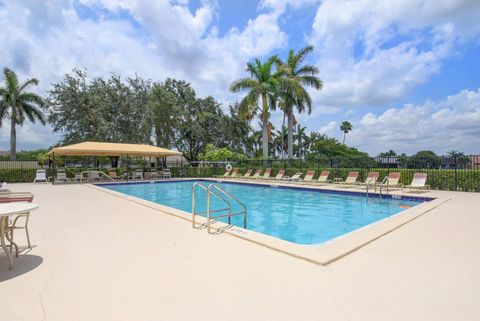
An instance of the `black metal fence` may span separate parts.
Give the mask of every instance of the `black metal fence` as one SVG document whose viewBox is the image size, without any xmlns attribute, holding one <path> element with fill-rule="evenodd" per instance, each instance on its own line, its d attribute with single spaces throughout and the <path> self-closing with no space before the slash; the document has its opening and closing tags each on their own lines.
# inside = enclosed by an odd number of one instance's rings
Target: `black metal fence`
<svg viewBox="0 0 480 321">
<path fill-rule="evenodd" d="M 345 178 L 351 170 L 360 172 L 360 179 L 364 180 L 370 171 L 375 171 L 380 173 L 381 180 L 391 172 L 401 172 L 401 183 L 406 185 L 411 183 L 414 173 L 419 172 L 428 173 L 427 183 L 432 189 L 443 190 L 463 191 L 480 192 L 480 155 L 472 155 L 464 156 L 460 156 L 397 157 L 320 157 L 309 160 L 253 160 L 238 162 L 234 165 L 240 168 L 241 173 L 248 168 L 255 169 L 269 167 L 273 170 L 278 169 L 284 169 L 287 175 L 292 175 L 299 172 L 305 174 L 307 170 L 312 170 L 316 171 L 316 178 L 322 170 L 329 170 L 331 177 Z"/>
<path fill-rule="evenodd" d="M 397 157 L 320 157 L 309 160 L 294 159 L 290 160 L 261 160 L 209 162 L 192 162 L 184 161 L 164 162 L 157 164 L 143 162 L 143 165 L 131 164 L 129 171 L 142 166 L 147 171 L 165 167 L 169 168 L 173 177 L 210 177 L 224 174 L 227 163 L 239 168 L 240 175 L 250 169 L 257 169 L 272 168 L 272 175 L 276 174 L 280 169 L 284 169 L 287 176 L 300 172 L 304 174 L 309 170 L 314 170 L 316 178 L 322 170 L 329 170 L 332 178 L 345 178 L 350 171 L 359 171 L 360 179 L 364 180 L 370 171 L 378 171 L 381 180 L 391 172 L 401 172 L 401 183 L 406 185 L 411 183 L 414 173 L 423 172 L 428 174 L 427 182 L 432 189 L 458 191 L 480 192 L 480 155 L 474 155 L 464 156 L 459 156 Z M 15 182 L 32 182 L 35 177 L 36 168 L 45 167 L 34 161 L 0 161 L 0 181 Z M 72 177 L 77 173 L 94 167 L 74 166 L 66 167 L 67 175 Z M 104 163 L 102 168 L 106 173 L 110 166 Z M 117 171 L 124 171 L 127 169 L 120 169 Z M 53 176 L 53 172 L 48 174 Z"/>
</svg>

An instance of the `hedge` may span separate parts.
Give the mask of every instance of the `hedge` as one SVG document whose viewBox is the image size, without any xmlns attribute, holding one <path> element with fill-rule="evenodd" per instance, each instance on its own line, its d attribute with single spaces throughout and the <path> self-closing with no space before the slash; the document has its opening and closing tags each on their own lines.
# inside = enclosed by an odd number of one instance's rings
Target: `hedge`
<svg viewBox="0 0 480 321">
<path fill-rule="evenodd" d="M 34 179 L 36 175 L 36 169 L 0 169 L 0 182 L 16 183 L 21 182 L 33 182 Z"/>
<path fill-rule="evenodd" d="M 304 176 L 308 170 L 314 170 L 315 174 L 314 179 L 318 178 L 319 173 L 324 170 L 330 171 L 330 179 L 337 178 L 345 179 L 350 171 L 359 171 L 359 181 L 364 181 L 370 171 L 374 171 L 379 172 L 379 181 L 381 181 L 391 172 L 401 172 L 400 183 L 406 185 L 410 184 L 413 178 L 414 173 L 419 172 L 424 172 L 428 174 L 427 180 L 427 184 L 430 185 L 431 189 L 440 190 L 480 192 L 480 170 L 469 170 L 427 169 L 408 169 L 396 168 L 392 169 L 384 168 L 372 168 L 368 169 L 364 168 L 319 168 L 315 167 L 300 167 L 302 168 L 288 167 L 286 170 L 285 175 L 291 176 L 300 171 Z M 247 171 L 247 167 L 242 167 L 238 171 L 239 175 L 243 175 Z M 271 176 L 275 176 L 278 171 L 284 167 L 274 167 Z M 262 167 L 248 167 L 255 170 Z M 223 174 L 223 169 L 220 174 Z"/>
<path fill-rule="evenodd" d="M 314 170 L 315 174 L 314 179 L 318 177 L 321 170 L 329 170 L 331 179 L 338 177 L 339 178 L 345 179 L 350 171 L 358 171 L 360 174 L 359 180 L 364 181 L 367 176 L 369 171 L 378 171 L 380 174 L 379 181 L 383 180 L 386 175 L 387 177 L 389 172 L 400 172 L 401 176 L 400 183 L 406 185 L 410 184 L 415 172 L 425 172 L 428 174 L 427 183 L 433 189 L 440 190 L 480 192 L 480 170 L 467 170 L 427 169 L 423 170 L 419 169 L 399 169 L 373 168 L 369 169 L 363 168 L 346 168 L 288 167 L 286 170 L 286 175 L 291 176 L 299 171 L 304 174 L 309 170 Z M 184 178 L 191 177 L 212 177 L 216 175 L 222 175 L 225 171 L 223 167 L 210 168 L 208 167 L 175 167 L 170 169 L 172 177 L 180 177 Z M 0 182 L 18 183 L 19 182 L 33 182 L 35 175 L 36 169 L 0 169 Z M 78 173 L 89 169 L 85 168 L 66 168 L 67 177 L 72 178 Z M 242 175 L 247 171 L 247 167 L 241 167 L 238 175 Z M 280 168 L 274 166 L 271 176 L 275 176 Z M 118 169 L 117 174 L 120 175 L 124 172 Z M 101 170 L 108 174 L 108 169 Z M 252 167 L 255 171 L 258 167 Z M 54 173 L 47 173 L 50 176 Z"/>
</svg>

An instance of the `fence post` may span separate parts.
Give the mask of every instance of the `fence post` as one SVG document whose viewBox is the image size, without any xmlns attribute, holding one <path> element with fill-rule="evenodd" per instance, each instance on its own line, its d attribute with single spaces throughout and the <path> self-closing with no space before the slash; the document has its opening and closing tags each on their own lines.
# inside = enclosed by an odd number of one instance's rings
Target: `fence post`
<svg viewBox="0 0 480 321">
<path fill-rule="evenodd" d="M 455 191 L 458 191 L 457 175 L 457 169 L 458 165 L 457 161 L 457 157 L 455 154 L 454 158 L 455 166 L 455 170 L 454 174 L 455 178 Z"/>
</svg>

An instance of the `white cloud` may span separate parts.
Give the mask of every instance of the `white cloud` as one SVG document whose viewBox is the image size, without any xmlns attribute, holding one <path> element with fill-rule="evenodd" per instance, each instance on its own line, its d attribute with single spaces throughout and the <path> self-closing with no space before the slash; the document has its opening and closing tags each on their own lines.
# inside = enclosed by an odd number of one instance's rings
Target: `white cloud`
<svg viewBox="0 0 480 321">
<path fill-rule="evenodd" d="M 319 133 L 324 134 L 328 136 L 335 136 L 336 132 L 338 131 L 339 125 L 336 121 L 330 121 L 327 125 L 323 126 L 320 128 L 318 130 Z"/>
<path fill-rule="evenodd" d="M 57 142 L 59 139 L 58 135 L 52 133 L 50 127 L 38 126 L 32 124 L 26 123 L 25 122 L 24 126 L 16 126 L 17 142 L 17 150 L 26 150 L 33 149 L 41 147 L 47 147 Z M 10 125 L 8 121 L 5 121 L 0 129 L 0 151 L 10 151 Z"/>
<path fill-rule="evenodd" d="M 381 1 L 373 0 L 341 1 L 333 0 L 324 0 L 316 13 L 310 40 L 317 48 L 316 62 L 320 68 L 325 85 L 323 91 L 314 93 L 316 100 L 338 107 L 343 106 L 382 105 L 403 98 L 415 87 L 426 82 L 441 67 L 442 61 L 452 53 L 452 49 L 457 42 L 473 37 L 478 37 L 480 33 L 480 2 L 473 0 L 454 0 L 444 1 L 422 0 L 385 0 Z"/>
<path fill-rule="evenodd" d="M 286 45 L 287 36 L 280 28 L 277 21 L 279 12 L 272 11 L 260 14 L 241 28 L 233 28 L 220 38 L 215 31 L 214 22 L 218 13 L 216 1 L 202 1 L 201 6 L 193 13 L 189 11 L 185 1 L 148 0 L 140 1 L 118 0 L 83 0 L 79 2 L 55 0 L 42 1 L 9 1 L 0 6 L 0 42 L 7 45 L 0 46 L 0 67 L 7 66 L 16 70 L 22 80 L 34 76 L 40 79 L 40 86 L 33 90 L 43 94 L 52 82 L 58 81 L 74 67 L 88 68 L 90 76 L 108 76 L 111 72 L 126 76 L 138 75 L 156 80 L 163 80 L 169 76 L 190 81 L 200 96 L 212 95 L 221 101 L 234 100 L 227 87 L 234 79 L 244 76 L 245 63 L 255 57 L 262 57 Z M 77 14 L 75 5 L 88 12 L 87 17 Z M 45 147 L 57 141 L 44 141 Z M 26 137 L 33 145 L 34 141 L 31 135 Z M 41 132 L 38 126 L 31 126 Z"/>
<path fill-rule="evenodd" d="M 391 108 L 379 115 L 368 113 L 358 122 L 353 122 L 353 130 L 347 137 L 348 144 L 353 145 L 374 155 L 392 149 L 399 153 L 411 154 L 423 149 L 430 149 L 442 154 L 452 150 L 459 150 L 468 153 L 478 153 L 478 146 L 477 142 L 480 135 L 480 89 L 476 91 L 464 90 L 441 101 L 428 101 L 422 105 L 407 104 L 399 108 Z"/>
<path fill-rule="evenodd" d="M 423 0 L 362 0 L 350 1 L 328 0 L 263 0 L 258 4 L 259 14 L 244 25 L 232 28 L 220 37 L 216 27 L 221 12 L 216 0 L 203 0 L 194 12 L 188 10 L 188 0 L 47 0 L 43 1 L 11 0 L 0 5 L 0 43 L 0 67 L 7 66 L 14 68 L 21 78 L 38 77 L 41 84 L 36 90 L 42 94 L 51 83 L 59 80 L 74 67 L 86 67 L 91 76 L 108 76 L 111 72 L 127 76 L 138 75 L 156 80 L 174 77 L 190 81 L 200 96 L 212 95 L 222 102 L 229 102 L 241 96 L 229 93 L 228 86 L 234 79 L 244 76 L 245 63 L 255 57 L 265 57 L 288 47 L 289 35 L 280 27 L 279 18 L 287 11 L 311 5 L 308 9 L 317 9 L 312 29 L 305 31 L 309 42 L 315 45 L 314 62 L 320 69 L 325 89 L 313 92 L 314 106 L 312 115 L 302 114 L 299 119 L 303 123 L 309 122 L 309 130 L 319 129 L 320 123 L 311 121 L 327 114 L 331 115 L 346 107 L 352 111 L 361 106 L 382 106 L 405 98 L 412 89 L 428 81 L 442 66 L 442 62 L 455 52 L 458 44 L 480 36 L 480 2 L 476 0 L 447 0 L 443 1 Z M 31 143 L 46 146 L 56 143 L 56 136 L 41 136 L 51 129 L 28 125 L 32 131 L 21 144 Z M 379 122 L 379 117 L 408 117 L 408 115 L 397 116 L 409 106 L 380 115 L 366 115 L 363 121 Z M 333 121 L 320 129 L 335 134 L 338 124 Z M 426 109 L 427 114 L 417 115 L 433 120 L 426 108 L 412 105 L 414 111 Z M 7 142 L 5 128 L 1 128 L 0 143 Z M 274 116 L 276 126 L 282 121 L 281 113 Z M 41 139 L 36 140 L 32 132 L 39 132 Z M 411 118 L 412 124 L 419 124 L 418 118 Z M 444 111 L 434 116 L 442 119 Z M 409 138 L 410 133 L 404 131 L 403 136 Z M 455 113 L 450 111 L 450 121 Z M 461 122 L 454 128 L 461 128 Z"/>
</svg>

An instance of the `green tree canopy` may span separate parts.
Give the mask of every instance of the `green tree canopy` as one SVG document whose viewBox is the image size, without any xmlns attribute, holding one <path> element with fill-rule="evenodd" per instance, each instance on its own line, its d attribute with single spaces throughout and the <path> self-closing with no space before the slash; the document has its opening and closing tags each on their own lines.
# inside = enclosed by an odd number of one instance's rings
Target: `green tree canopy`
<svg viewBox="0 0 480 321">
<path fill-rule="evenodd" d="M 441 164 L 441 158 L 436 155 L 433 151 L 425 150 L 418 152 L 408 159 L 408 163 L 409 167 L 418 168 L 438 168 Z"/>
<path fill-rule="evenodd" d="M 226 147 L 218 148 L 211 144 L 207 144 L 205 148 L 201 154 L 200 152 L 199 158 L 200 160 L 209 161 L 233 161 L 246 160 L 249 158 L 245 155 L 234 151 Z"/>
<path fill-rule="evenodd" d="M 390 151 L 380 153 L 379 155 L 378 153 L 378 157 L 393 157 L 397 156 L 396 152 L 393 150 L 388 150 Z"/>
<path fill-rule="evenodd" d="M 334 138 L 331 138 L 325 135 L 319 134 L 314 135 L 314 140 L 309 144 L 311 145 L 309 153 L 307 153 L 307 159 L 313 159 L 317 157 L 368 157 L 368 154 L 360 151 L 358 149 L 344 145 Z"/>
</svg>

